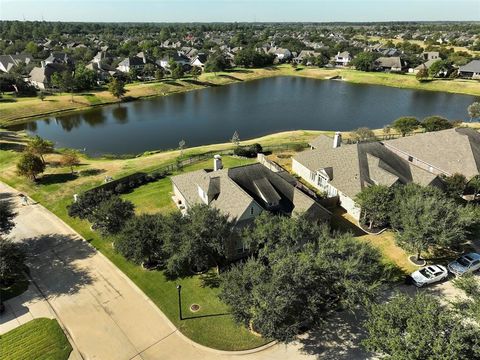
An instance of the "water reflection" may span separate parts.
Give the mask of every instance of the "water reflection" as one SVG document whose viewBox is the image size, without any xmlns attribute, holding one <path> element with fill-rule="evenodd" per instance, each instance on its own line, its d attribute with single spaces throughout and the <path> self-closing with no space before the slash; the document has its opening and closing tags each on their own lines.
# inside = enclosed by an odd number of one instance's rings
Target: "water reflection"
<svg viewBox="0 0 480 360">
<path fill-rule="evenodd" d="M 91 109 L 62 116 L 52 117 L 11 127 L 12 130 L 25 130 L 56 142 L 59 146 L 86 149 L 90 154 L 107 153 L 139 153 L 147 150 L 176 148 L 182 138 L 191 146 L 227 141 L 235 131 L 239 131 L 241 140 L 279 131 L 299 129 L 348 130 L 360 127 L 381 128 L 400 116 L 409 115 L 421 118 L 435 114 L 451 119 L 466 119 L 466 107 L 474 101 L 475 97 L 448 93 L 419 91 L 348 83 L 339 81 L 330 81 L 291 77 L 280 77 L 239 83 L 230 86 L 212 87 L 206 89 Z"/>
</svg>

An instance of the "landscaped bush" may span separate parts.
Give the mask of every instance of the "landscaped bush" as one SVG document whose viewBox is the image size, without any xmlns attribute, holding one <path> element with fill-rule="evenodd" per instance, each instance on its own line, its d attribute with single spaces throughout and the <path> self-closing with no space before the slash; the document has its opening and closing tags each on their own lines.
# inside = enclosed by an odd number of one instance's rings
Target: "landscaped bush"
<svg viewBox="0 0 480 360">
<path fill-rule="evenodd" d="M 257 156 L 257 154 L 262 152 L 262 146 L 258 143 L 248 146 L 239 146 L 234 149 L 234 155 L 243 157 L 252 158 Z"/>
</svg>

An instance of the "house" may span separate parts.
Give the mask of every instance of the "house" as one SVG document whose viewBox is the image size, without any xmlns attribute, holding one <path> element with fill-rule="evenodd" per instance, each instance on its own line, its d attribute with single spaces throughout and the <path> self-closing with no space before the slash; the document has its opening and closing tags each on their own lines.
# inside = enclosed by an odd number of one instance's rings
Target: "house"
<svg viewBox="0 0 480 360">
<path fill-rule="evenodd" d="M 278 61 L 284 61 L 289 59 L 292 58 L 292 54 L 290 51 L 290 50 L 283 48 L 279 48 L 275 46 L 275 47 L 270 48 L 268 51 L 269 55 L 270 54 L 276 55 L 275 56 Z"/>
<path fill-rule="evenodd" d="M 8 73 L 12 68 L 21 64 L 29 64 L 33 59 L 34 58 L 30 55 L 26 54 L 21 54 L 17 55 L 0 55 L 0 71 L 3 72 Z"/>
<path fill-rule="evenodd" d="M 134 56 L 130 57 L 124 58 L 118 65 L 116 69 L 124 73 L 128 73 L 133 69 L 139 70 L 141 71 L 144 67 L 146 63 L 146 58 L 144 57 L 136 56 Z"/>
<path fill-rule="evenodd" d="M 397 56 L 398 57 L 379 57 L 374 63 L 376 70 L 388 72 L 402 72 L 405 68 L 405 63 L 401 58 Z"/>
<path fill-rule="evenodd" d="M 421 64 L 416 67 L 412 69 L 409 69 L 409 72 L 414 72 L 412 73 L 417 74 L 421 69 L 425 69 L 428 70 L 432 65 L 434 63 L 440 60 L 438 59 L 431 59 Z"/>
<path fill-rule="evenodd" d="M 475 79 L 480 79 L 480 60 L 472 60 L 467 64 L 458 68 L 458 75 L 461 77 Z"/>
<path fill-rule="evenodd" d="M 420 55 L 421 57 L 424 61 L 435 60 L 441 60 L 439 53 L 440 52 L 433 51 L 429 51 L 431 52 L 424 52 Z"/>
<path fill-rule="evenodd" d="M 156 64 L 161 67 L 165 69 L 169 69 L 169 64 L 170 60 L 172 60 L 176 63 L 184 67 L 190 66 L 190 59 L 180 51 L 177 51 L 172 54 L 161 59 L 156 61 Z"/>
<path fill-rule="evenodd" d="M 334 60 L 336 65 L 339 66 L 348 66 L 352 59 L 350 53 L 347 51 L 343 51 L 345 52 L 338 52 L 336 56 L 335 54 Z"/>
<path fill-rule="evenodd" d="M 73 59 L 67 54 L 66 53 L 58 52 L 52 52 L 49 57 L 46 58 L 46 59 L 41 63 L 45 65 L 54 64 L 59 64 L 64 65 L 69 67 L 73 67 L 74 63 Z"/>
<path fill-rule="evenodd" d="M 297 154 L 292 161 L 292 170 L 308 183 L 314 187 L 322 191 L 330 198 L 337 198 L 340 205 L 352 216 L 356 219 L 360 219 L 361 209 L 355 202 L 356 195 L 366 187 L 374 185 L 384 185 L 389 187 L 399 184 L 416 183 L 423 186 L 443 186 L 441 175 L 449 176 L 458 173 L 463 174 L 468 180 L 480 173 L 480 134 L 473 129 L 465 128 L 459 128 L 427 133 L 380 142 L 372 142 L 343 145 L 340 133 L 336 133 L 334 140 L 324 135 L 317 138 L 311 142 L 311 149 Z"/>
<path fill-rule="evenodd" d="M 207 55 L 203 53 L 200 53 L 197 55 L 191 60 L 190 65 L 193 66 L 199 67 L 203 69 L 207 60 Z"/>
<path fill-rule="evenodd" d="M 59 73 L 66 70 L 66 66 L 62 64 L 54 63 L 50 63 L 40 67 L 34 67 L 29 74 L 28 82 L 37 88 L 42 90 L 50 87 L 51 83 L 50 84 L 51 76 L 55 73 Z"/>
<path fill-rule="evenodd" d="M 313 57 L 317 57 L 322 55 L 322 53 L 314 51 L 315 50 L 301 50 L 300 52 L 293 60 L 295 63 L 300 64 L 307 60 L 308 59 Z M 313 65 L 309 62 L 307 62 L 306 65 Z"/>
<path fill-rule="evenodd" d="M 454 128 L 435 132 L 431 132 L 385 141 L 381 143 L 392 152 L 418 167 L 427 171 L 433 174 L 450 176 L 456 173 L 462 174 L 469 180 L 475 176 L 480 174 L 480 133 L 471 128 Z"/>
<path fill-rule="evenodd" d="M 275 172 L 259 163 L 227 169 L 222 169 L 221 157 L 217 154 L 214 159 L 214 171 L 208 172 L 204 170 L 200 170 L 171 177 L 173 188 L 173 200 L 182 211 L 187 212 L 190 207 L 196 204 L 204 204 L 214 207 L 227 216 L 237 229 L 241 229 L 252 224 L 254 218 L 264 211 L 291 216 L 296 216 L 303 214 L 312 220 L 323 221 L 329 221 L 331 213 L 297 187 L 297 180 L 285 171 Z M 236 238 L 230 249 L 230 258 L 243 254 L 245 250 L 243 243 Z"/>
</svg>

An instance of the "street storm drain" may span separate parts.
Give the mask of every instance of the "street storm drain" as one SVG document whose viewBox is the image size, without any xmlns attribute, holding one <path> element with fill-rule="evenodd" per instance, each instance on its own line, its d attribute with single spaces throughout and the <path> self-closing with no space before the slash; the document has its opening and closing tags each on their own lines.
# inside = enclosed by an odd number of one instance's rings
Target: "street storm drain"
<svg viewBox="0 0 480 360">
<path fill-rule="evenodd" d="M 196 312 L 200 310 L 200 305 L 196 304 L 192 304 L 190 307 L 190 311 L 192 312 Z"/>
</svg>

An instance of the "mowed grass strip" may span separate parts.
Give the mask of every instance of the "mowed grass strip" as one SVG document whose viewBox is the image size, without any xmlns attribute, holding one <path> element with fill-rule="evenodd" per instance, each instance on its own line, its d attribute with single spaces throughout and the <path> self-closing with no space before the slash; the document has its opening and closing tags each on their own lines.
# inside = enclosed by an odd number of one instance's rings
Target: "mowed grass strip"
<svg viewBox="0 0 480 360">
<path fill-rule="evenodd" d="M 68 358 L 72 348 L 56 319 L 39 318 L 29 322 L 0 336 L 0 359 L 5 360 L 64 360 Z"/>
</svg>

